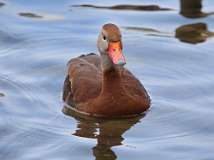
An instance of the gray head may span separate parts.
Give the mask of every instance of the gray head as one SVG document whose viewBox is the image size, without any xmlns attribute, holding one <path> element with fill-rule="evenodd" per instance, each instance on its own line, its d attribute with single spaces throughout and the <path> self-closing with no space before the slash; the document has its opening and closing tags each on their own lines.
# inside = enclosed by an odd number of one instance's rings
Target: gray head
<svg viewBox="0 0 214 160">
<path fill-rule="evenodd" d="M 108 23 L 109 24 L 105 24 L 102 28 L 98 38 L 97 45 L 99 51 L 102 57 L 107 57 L 103 59 L 105 60 L 104 61 L 110 60 L 112 64 L 123 65 L 126 63 L 125 60 L 125 58 L 122 53 L 122 42 L 120 29 L 114 24 Z M 110 63 L 109 61 L 108 63 Z"/>
</svg>

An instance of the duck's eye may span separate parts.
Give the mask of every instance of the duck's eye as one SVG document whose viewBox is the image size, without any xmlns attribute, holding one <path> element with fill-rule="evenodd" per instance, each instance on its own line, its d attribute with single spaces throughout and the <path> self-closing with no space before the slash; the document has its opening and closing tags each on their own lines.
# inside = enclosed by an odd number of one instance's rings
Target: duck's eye
<svg viewBox="0 0 214 160">
<path fill-rule="evenodd" d="M 103 36 L 103 40 L 106 40 L 106 36 Z"/>
</svg>

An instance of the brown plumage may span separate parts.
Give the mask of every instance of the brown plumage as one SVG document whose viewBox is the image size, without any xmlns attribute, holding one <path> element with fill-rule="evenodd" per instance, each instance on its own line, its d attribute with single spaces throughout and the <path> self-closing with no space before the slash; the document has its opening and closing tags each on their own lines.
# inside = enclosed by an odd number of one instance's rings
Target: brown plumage
<svg viewBox="0 0 214 160">
<path fill-rule="evenodd" d="M 114 117 L 133 115 L 141 113 L 145 111 L 149 108 L 150 104 L 150 99 L 145 89 L 138 79 L 133 76 L 129 71 L 122 66 L 113 63 L 104 51 L 100 56 L 93 54 L 83 55 L 79 57 L 71 59 L 68 64 L 68 74 L 66 77 L 64 84 L 63 99 L 70 107 L 70 109 L 86 114 L 95 116 Z M 101 34 L 98 39 L 98 47 L 102 48 L 104 46 L 102 43 L 107 43 L 106 41 L 99 44 L 104 33 L 108 37 L 109 43 L 116 34 L 117 41 L 121 41 L 120 32 L 116 26 L 112 24 L 108 24 L 103 27 Z"/>
</svg>

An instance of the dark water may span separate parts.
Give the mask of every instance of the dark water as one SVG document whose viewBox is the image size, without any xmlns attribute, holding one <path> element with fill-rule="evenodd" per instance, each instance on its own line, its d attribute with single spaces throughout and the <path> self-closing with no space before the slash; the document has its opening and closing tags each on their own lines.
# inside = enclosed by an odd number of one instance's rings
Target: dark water
<svg viewBox="0 0 214 160">
<path fill-rule="evenodd" d="M 119 159 L 129 160 L 133 159 L 137 160 L 148 159 L 152 160 L 161 159 L 169 160 L 173 159 L 192 160 L 214 160 L 214 115 L 214 76 L 213 72 L 214 64 L 214 16 L 214 0 L 174 0 L 170 1 L 158 0 L 138 0 L 128 1 L 124 0 L 114 1 L 100 1 L 44 0 L 0 0 L 0 159 L 4 160 L 71 159 L 104 159 L 108 160 Z M 83 119 L 64 115 L 61 111 L 62 105 L 61 96 L 67 61 L 72 57 L 85 53 L 96 52 L 96 40 L 101 26 L 107 22 L 115 23 L 122 27 L 124 50 L 127 60 L 127 66 L 142 82 L 149 92 L 152 98 L 152 106 L 148 113 L 143 117 L 121 120 L 107 120 Z M 121 4 L 131 4 L 135 6 L 121 6 Z M 137 5 L 153 5 L 151 6 L 136 6 Z"/>
</svg>

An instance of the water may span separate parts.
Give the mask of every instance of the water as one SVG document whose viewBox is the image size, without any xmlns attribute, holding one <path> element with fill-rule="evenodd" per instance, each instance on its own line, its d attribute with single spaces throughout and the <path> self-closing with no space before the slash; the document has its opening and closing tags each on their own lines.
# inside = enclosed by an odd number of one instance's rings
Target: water
<svg viewBox="0 0 214 160">
<path fill-rule="evenodd" d="M 141 0 L 128 1 L 124 0 L 114 1 L 88 1 L 84 0 L 78 1 L 66 0 L 32 0 L 28 1 L 22 0 L 1 0 L 0 7 L 0 144 L 0 159 L 9 160 L 17 159 L 21 160 L 48 159 L 106 159 L 110 160 L 117 159 L 133 159 L 137 160 L 146 159 L 180 159 L 184 160 L 195 159 L 210 160 L 214 158 L 214 130 L 213 126 L 214 120 L 214 82 L 214 76 L 213 72 L 214 64 L 214 50 L 213 46 L 214 40 L 213 36 L 214 30 L 214 0 L 194 1 L 194 9 L 184 1 Z M 103 24 L 109 22 L 115 23 L 120 26 L 123 34 L 124 52 L 127 59 L 127 66 L 142 82 L 152 98 L 152 107 L 143 117 L 121 120 L 108 120 L 84 119 L 77 116 L 66 116 L 61 111 L 63 106 L 61 98 L 63 82 L 65 77 L 66 64 L 69 59 L 84 53 L 96 52 L 96 42 L 99 30 Z M 135 5 L 156 5 L 169 10 L 155 10 L 151 11 L 135 10 L 131 8 L 119 10 L 106 7 L 97 8 L 93 6 L 72 6 L 87 4 L 98 6 L 111 6 L 119 4 L 130 4 Z M 202 2 L 203 7 L 199 8 Z"/>
</svg>

